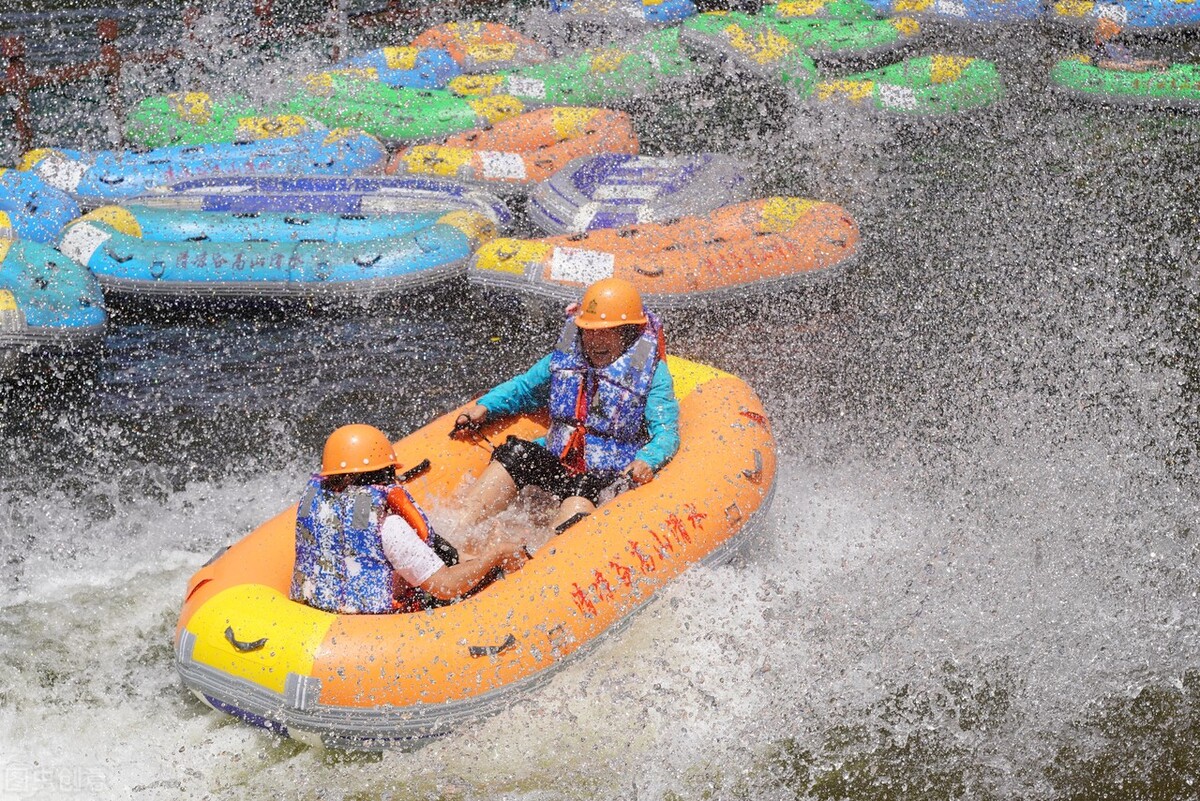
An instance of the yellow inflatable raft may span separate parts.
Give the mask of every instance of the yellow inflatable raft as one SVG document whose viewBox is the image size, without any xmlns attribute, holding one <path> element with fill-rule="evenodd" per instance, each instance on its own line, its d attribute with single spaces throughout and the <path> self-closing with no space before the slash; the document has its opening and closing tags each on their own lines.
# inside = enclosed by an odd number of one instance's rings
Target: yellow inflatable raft
<svg viewBox="0 0 1200 801">
<path fill-rule="evenodd" d="M 479 716 L 495 712 L 584 653 L 692 565 L 724 560 L 762 517 L 773 493 L 776 470 L 775 445 L 760 401 L 744 382 L 728 373 L 674 357 L 667 358 L 680 402 L 681 449 L 652 482 L 624 493 L 541 548 L 526 566 L 468 599 L 446 607 L 411 614 L 341 615 L 323 612 L 288 599 L 294 560 L 294 505 L 212 559 L 191 578 L 175 636 L 177 667 L 184 683 L 210 706 L 292 738 L 338 747 L 373 750 L 400 741 L 441 735 Z M 448 436 L 457 409 L 398 442 L 395 453 L 407 467 L 428 459 L 431 467 L 407 485 L 415 497 L 428 503 L 446 502 L 465 474 L 480 472 L 489 458 L 486 448 Z M 545 432 L 545 421 L 523 416 L 486 426 L 487 437 L 498 443 L 509 433 L 531 438 Z"/>
</svg>

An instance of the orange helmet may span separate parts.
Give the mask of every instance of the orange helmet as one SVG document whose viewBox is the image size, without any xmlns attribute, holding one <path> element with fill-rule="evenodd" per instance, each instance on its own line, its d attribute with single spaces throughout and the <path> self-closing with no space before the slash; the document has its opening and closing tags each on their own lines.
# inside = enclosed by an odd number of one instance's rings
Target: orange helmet
<svg viewBox="0 0 1200 801">
<path fill-rule="evenodd" d="M 1114 37 L 1120 33 L 1121 29 L 1120 25 L 1108 17 L 1103 17 L 1098 20 L 1095 31 L 1096 38 L 1101 41 L 1105 41 Z"/>
<path fill-rule="evenodd" d="M 384 433 L 375 427 L 363 424 L 350 424 L 336 429 L 328 438 L 324 446 L 321 475 L 326 476 L 371 472 L 390 466 L 395 466 L 397 462 L 392 445 Z"/>
<path fill-rule="evenodd" d="M 617 327 L 630 324 L 644 324 L 648 322 L 639 293 L 630 282 L 617 278 L 606 278 L 594 283 L 587 288 L 580 304 L 580 310 L 574 319 L 578 327 L 584 329 L 600 329 Z"/>
</svg>

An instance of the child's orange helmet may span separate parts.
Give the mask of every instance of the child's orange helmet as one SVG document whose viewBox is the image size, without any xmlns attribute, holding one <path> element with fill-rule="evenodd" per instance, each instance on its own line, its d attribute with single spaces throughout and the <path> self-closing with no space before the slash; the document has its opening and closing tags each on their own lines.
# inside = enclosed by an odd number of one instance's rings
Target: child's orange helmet
<svg viewBox="0 0 1200 801">
<path fill-rule="evenodd" d="M 320 475 L 325 476 L 365 473 L 396 465 L 397 461 L 391 442 L 379 429 L 363 424 L 352 424 L 338 428 L 330 435 L 325 444 Z"/>
<path fill-rule="evenodd" d="M 631 324 L 646 324 L 648 319 L 643 308 L 640 295 L 635 287 L 629 282 L 619 278 L 606 278 L 593 283 L 585 292 L 575 319 L 576 325 L 582 329 L 596 329 L 611 328 Z"/>
</svg>

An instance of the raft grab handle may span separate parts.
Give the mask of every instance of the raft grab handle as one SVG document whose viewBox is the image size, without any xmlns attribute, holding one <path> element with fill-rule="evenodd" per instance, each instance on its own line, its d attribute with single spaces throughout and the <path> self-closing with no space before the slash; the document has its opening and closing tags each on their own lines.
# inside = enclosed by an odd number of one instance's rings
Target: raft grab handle
<svg viewBox="0 0 1200 801">
<path fill-rule="evenodd" d="M 429 459 L 425 458 L 416 465 L 400 474 L 397 478 L 398 483 L 405 483 L 417 477 L 430 469 L 431 463 Z"/>
<path fill-rule="evenodd" d="M 105 253 L 118 264 L 123 264 L 128 262 L 133 258 L 134 254 L 131 252 L 124 255 L 119 254 L 111 248 L 106 246 L 105 249 Z"/>
<path fill-rule="evenodd" d="M 257 640 L 248 642 L 238 640 L 235 635 L 232 626 L 228 626 L 224 633 L 226 639 L 234 648 L 240 652 L 249 652 L 261 649 L 267 642 L 267 638 L 261 638 Z"/>
<path fill-rule="evenodd" d="M 764 470 L 764 462 L 762 454 L 760 450 L 754 448 L 753 453 L 754 468 L 742 469 L 742 475 L 746 478 L 756 483 L 760 481 Z"/>
<path fill-rule="evenodd" d="M 468 646 L 468 652 L 471 657 L 479 657 L 496 655 L 515 645 L 517 641 L 514 635 L 510 633 L 501 644 L 489 646 Z"/>
</svg>

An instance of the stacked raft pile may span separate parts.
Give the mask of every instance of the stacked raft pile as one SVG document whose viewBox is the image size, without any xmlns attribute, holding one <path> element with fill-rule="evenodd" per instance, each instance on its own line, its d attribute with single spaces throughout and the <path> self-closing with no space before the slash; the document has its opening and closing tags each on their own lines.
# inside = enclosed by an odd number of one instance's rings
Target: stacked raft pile
<svg viewBox="0 0 1200 801">
<path fill-rule="evenodd" d="M 66 244 L 67 253 L 88 262 L 105 288 L 133 293 L 306 295 L 310 292 L 396 289 L 458 276 L 470 260 L 472 282 L 549 296 L 559 292 L 536 253 L 550 252 L 551 273 L 599 274 L 595 264 L 619 265 L 632 242 L 654 239 L 650 225 L 713 231 L 729 247 L 756 231 L 755 221 L 724 209 L 753 198 L 745 168 L 719 153 L 641 156 L 636 127 L 637 101 L 684 85 L 699 86 L 713 70 L 786 87 L 795 103 L 848 106 L 900 117 L 943 116 L 996 105 L 1004 96 L 996 66 L 978 57 L 942 53 L 913 55 L 924 21 L 1013 22 L 1036 13 L 1027 0 L 787 0 L 750 12 L 697 13 L 696 5 L 619 0 L 555 2 L 553 15 L 621 38 L 584 49 L 553 49 L 514 28 L 495 23 L 453 22 L 431 28 L 410 41 L 362 53 L 298 80 L 291 96 L 266 108 L 242 96 L 184 92 L 146 99 L 128 115 L 128 137 L 150 151 L 86 153 L 59 148 L 34 150 L 0 184 L 0 227 L 21 243 Z M 550 236 L 577 236 L 612 227 L 624 232 L 573 243 L 541 242 L 524 230 L 478 254 L 513 218 L 493 196 L 465 209 L 404 208 L 393 193 L 386 223 L 376 211 L 370 219 L 332 219 L 300 216 L 276 195 L 272 209 L 243 210 L 236 225 L 178 206 L 166 212 L 170 184 L 206 178 L 360 176 L 386 172 L 400 178 L 447 183 L 474 186 L 528 206 L 528 220 Z M 1190 108 L 1200 103 L 1200 72 L 1190 63 L 1136 70 L 1103 69 L 1086 55 L 1060 60 L 1050 70 L 1050 86 L 1078 98 L 1106 103 Z M 1187 27 L 1200 21 L 1200 2 L 1133 1 L 1117 3 L 1060 2 L 1046 8 L 1046 18 L 1081 25 L 1104 19 L 1146 30 Z M 806 277 L 853 257 L 853 236 L 826 232 L 813 216 L 814 229 L 802 235 L 850 243 L 843 258 L 803 258 L 765 268 L 760 276 L 725 269 L 649 295 L 669 304 L 755 283 Z M 319 192 L 322 202 L 348 209 L 378 191 L 343 188 Z M 686 269 L 666 263 L 650 267 L 660 291 Z M 687 237 L 673 244 L 664 232 L 665 252 L 694 257 L 703 250 Z M 79 220 L 80 212 L 117 203 L 124 209 L 106 208 Z M 19 263 L 25 244 L 8 249 Z"/>
<path fill-rule="evenodd" d="M 775 255 L 754 252 L 760 270 L 734 269 L 748 243 L 776 242 L 739 203 L 779 204 L 779 199 L 754 201 L 747 166 L 719 153 L 641 156 L 634 116 L 641 100 L 702 82 L 716 66 L 786 86 L 797 103 L 848 103 L 906 115 L 945 114 L 994 103 L 1001 91 L 994 67 L 978 59 L 925 55 L 867 72 L 843 74 L 848 64 L 899 57 L 917 41 L 921 25 L 906 15 L 888 19 L 862 0 L 807 0 L 767 6 L 761 13 L 697 14 L 694 4 L 575 1 L 552 9 L 573 22 L 620 17 L 623 41 L 558 53 L 512 27 L 484 22 L 447 22 L 404 42 L 363 53 L 301 78 L 286 98 L 264 107 L 245 96 L 188 91 L 144 99 L 127 117 L 127 136 L 144 151 L 79 152 L 60 148 L 30 151 L 0 197 L 0 221 L 24 238 L 60 247 L 55 258 L 88 267 L 105 290 L 126 295 L 310 297 L 395 291 L 453 278 L 474 258 L 473 283 L 545 295 L 562 294 L 556 275 L 591 275 L 582 262 L 622 264 L 645 243 L 663 241 L 647 293 L 666 305 L 686 305 L 723 291 L 804 279 L 852 258 L 856 233 L 829 220 L 851 218 L 842 210 L 799 216 Z M 513 239 L 475 259 L 477 250 L 504 233 L 514 218 L 495 196 L 466 198 L 467 185 L 528 205 L 528 220 L 548 234 L 574 236 L 614 228 L 578 247 L 521 245 L 523 255 L 550 248 L 551 270 L 507 257 Z M 240 178 L 292 180 L 298 192 L 237 185 Z M 14 186 L 18 176 L 46 188 L 40 196 Z M 408 185 L 363 183 L 383 171 Z M 812 243 L 843 242 L 828 253 Z M 442 206 L 429 206 L 429 193 L 440 194 Z M 248 193 L 231 203 L 231 186 Z M 213 195 L 194 207 L 201 190 Z"/>
</svg>

